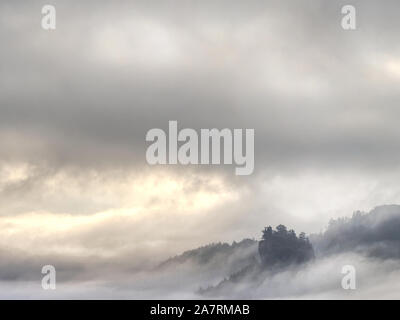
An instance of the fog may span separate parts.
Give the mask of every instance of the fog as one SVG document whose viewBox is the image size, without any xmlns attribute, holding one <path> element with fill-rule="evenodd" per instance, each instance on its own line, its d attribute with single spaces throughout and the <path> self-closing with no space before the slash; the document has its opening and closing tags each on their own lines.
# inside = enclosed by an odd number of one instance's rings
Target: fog
<svg viewBox="0 0 400 320">
<path fill-rule="evenodd" d="M 160 263 L 183 252 L 212 243 L 240 241 L 246 238 L 258 240 L 264 225 L 284 225 L 311 235 L 318 259 L 304 266 L 271 275 L 257 288 L 236 288 L 226 295 L 260 297 L 380 297 L 387 286 L 387 295 L 396 294 L 390 288 L 396 276 L 398 223 L 375 226 L 375 220 L 354 220 L 343 229 L 332 228 L 323 236 L 331 218 L 350 217 L 357 210 L 367 212 L 380 205 L 400 203 L 399 100 L 400 62 L 398 1 L 352 1 L 357 11 L 357 30 L 344 30 L 341 25 L 343 1 L 307 0 L 297 3 L 287 0 L 212 1 L 124 1 L 51 1 L 57 11 L 57 29 L 49 32 L 41 28 L 43 2 L 2 0 L 0 8 L 0 296 L 33 298 L 90 297 L 197 297 L 198 289 L 216 285 L 236 269 L 237 264 L 231 260 L 206 267 L 187 260 L 174 270 L 153 269 Z M 231 165 L 177 165 L 151 166 L 146 161 L 146 133 L 155 127 L 167 131 L 169 121 L 177 121 L 180 129 L 254 129 L 254 172 L 249 176 L 237 177 Z M 340 267 L 349 258 L 365 275 L 354 293 L 340 289 Z M 41 267 L 54 264 L 57 271 L 57 291 L 41 291 Z"/>
</svg>

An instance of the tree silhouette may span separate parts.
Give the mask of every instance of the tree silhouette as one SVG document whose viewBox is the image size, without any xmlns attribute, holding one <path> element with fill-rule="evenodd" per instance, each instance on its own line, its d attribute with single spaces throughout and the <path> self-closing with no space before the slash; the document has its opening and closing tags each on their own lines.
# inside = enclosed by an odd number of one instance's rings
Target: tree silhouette
<svg viewBox="0 0 400 320">
<path fill-rule="evenodd" d="M 302 263 L 314 258 L 314 249 L 303 231 L 298 238 L 294 230 L 287 230 L 286 226 L 282 225 L 278 225 L 274 231 L 271 226 L 265 227 L 263 231 L 262 239 L 259 243 L 259 252 L 263 266 L 273 266 L 278 265 L 283 266 L 291 264 L 295 264 Z"/>
</svg>

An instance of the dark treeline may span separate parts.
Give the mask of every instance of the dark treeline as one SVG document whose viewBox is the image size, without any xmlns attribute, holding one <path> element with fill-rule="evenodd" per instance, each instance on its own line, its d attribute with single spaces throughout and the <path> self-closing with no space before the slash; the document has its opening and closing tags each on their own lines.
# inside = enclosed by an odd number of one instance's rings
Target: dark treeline
<svg viewBox="0 0 400 320">
<path fill-rule="evenodd" d="M 316 251 L 318 256 L 334 254 L 344 252 L 358 252 L 372 256 L 382 258 L 400 258 L 400 205 L 385 205 L 383 206 L 378 206 L 368 213 L 358 211 L 353 213 L 352 217 L 339 218 L 335 220 L 331 220 L 325 232 L 311 236 L 310 238 Z"/>
<path fill-rule="evenodd" d="M 297 236 L 294 230 L 289 230 L 283 225 L 278 225 L 274 231 L 271 226 L 266 227 L 263 231 L 262 239 L 259 243 L 259 251 L 261 262 L 264 267 L 278 266 L 286 266 L 286 265 L 302 263 L 314 258 L 314 250 L 309 240 L 303 232 Z"/>
</svg>

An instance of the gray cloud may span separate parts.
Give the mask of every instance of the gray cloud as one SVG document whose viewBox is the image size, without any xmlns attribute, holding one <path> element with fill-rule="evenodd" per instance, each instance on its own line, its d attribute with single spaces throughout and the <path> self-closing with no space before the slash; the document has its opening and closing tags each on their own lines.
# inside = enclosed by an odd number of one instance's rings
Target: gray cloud
<svg viewBox="0 0 400 320">
<path fill-rule="evenodd" d="M 1 53 L 4 63 L 2 67 L 1 130 L 15 136 L 30 136 L 30 143 L 41 142 L 41 153 L 37 156 L 36 149 L 12 150 L 2 148 L 6 156 L 53 163 L 57 166 L 71 164 L 81 166 L 112 165 L 144 165 L 145 133 L 152 127 L 166 128 L 168 119 L 176 119 L 183 127 L 250 127 L 256 129 L 257 173 L 271 167 L 283 171 L 286 165 L 300 167 L 308 164 L 323 167 L 339 166 L 395 167 L 398 161 L 397 144 L 399 133 L 393 120 L 397 118 L 398 80 L 385 73 L 385 58 L 397 58 L 398 51 L 394 39 L 398 22 L 392 14 L 396 2 L 388 2 L 384 7 L 373 1 L 355 3 L 358 9 L 359 29 L 353 32 L 344 32 L 340 26 L 340 4 L 309 1 L 297 5 L 273 1 L 242 4 L 202 2 L 175 9 L 171 6 L 140 2 L 130 3 L 122 1 L 112 6 L 89 2 L 79 6 L 58 1 L 59 18 L 57 32 L 45 33 L 39 26 L 39 2 L 22 5 L 2 4 L 2 38 L 7 39 L 7 45 Z M 128 53 L 129 60 L 123 55 L 107 57 L 110 46 L 119 46 Z M 169 54 L 167 48 L 149 55 L 150 50 L 158 49 L 163 43 L 172 47 Z M 144 31 L 148 31 L 155 39 L 147 41 Z"/>
<path fill-rule="evenodd" d="M 257 236 L 261 225 L 284 223 L 309 232 L 321 229 L 330 217 L 338 217 L 357 209 L 366 210 L 379 204 L 400 202 L 399 177 L 398 118 L 400 67 L 398 33 L 400 26 L 397 1 L 356 1 L 358 29 L 346 32 L 340 27 L 341 7 L 347 1 L 235 1 L 190 1 L 177 5 L 176 1 L 153 2 L 149 1 L 55 1 L 57 12 L 57 31 L 45 32 L 40 27 L 42 1 L 2 1 L 0 5 L 0 165 L 0 225 L 9 232 L 0 234 L 1 261 L 5 261 L 0 278 L 5 281 L 31 280 L 40 264 L 50 259 L 66 267 L 62 279 L 73 281 L 75 273 L 92 282 L 109 270 L 121 274 L 154 262 L 148 254 L 167 256 L 204 243 Z M 159 176 L 158 168 L 148 167 L 145 161 L 145 133 L 152 128 L 167 129 L 168 120 L 177 120 L 180 128 L 255 128 L 255 175 L 237 178 L 232 167 L 219 166 L 177 167 L 162 168 L 173 179 L 184 178 L 178 193 L 165 196 L 169 188 L 140 193 L 144 176 Z M 196 210 L 190 206 L 199 194 L 209 201 L 215 194 L 221 203 Z M 130 211 L 137 207 L 148 209 L 138 219 L 117 214 L 118 210 Z M 66 230 L 52 231 L 51 216 L 67 224 Z M 50 220 L 45 233 L 35 224 Z M 190 203 L 173 210 L 182 197 Z M 93 290 L 104 286 L 106 292 L 109 284 L 93 283 Z M 23 225 L 23 219 L 32 219 L 32 226 Z M 79 294 L 72 288 L 65 288 L 71 295 Z M 214 178 L 221 179 L 221 184 L 210 183 Z M 113 219 L 105 214 L 108 210 L 114 212 Z M 93 214 L 91 224 L 83 219 Z M 100 251 L 115 254 L 106 258 Z M 159 177 L 160 185 L 169 179 Z M 25 253 L 34 245 L 32 255 Z M 6 244 L 17 251 L 5 250 Z M 297 293 L 284 291 L 283 296 Z M 154 209 L 158 203 L 166 207 Z M 79 258 L 67 251 L 77 252 Z"/>
</svg>

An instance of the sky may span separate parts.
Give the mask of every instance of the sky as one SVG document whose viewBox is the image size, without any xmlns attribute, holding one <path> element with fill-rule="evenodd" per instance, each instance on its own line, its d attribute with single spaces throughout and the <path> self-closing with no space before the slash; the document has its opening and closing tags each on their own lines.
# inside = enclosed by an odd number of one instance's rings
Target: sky
<svg viewBox="0 0 400 320">
<path fill-rule="evenodd" d="M 314 233 L 323 230 L 331 218 L 349 216 L 356 210 L 370 210 L 379 205 L 400 203 L 399 137 L 400 59 L 398 1 L 350 1 L 357 9 L 357 30 L 344 30 L 341 25 L 343 1 L 219 1 L 71 1 L 51 0 L 57 11 L 57 30 L 45 31 L 41 27 L 43 1 L 4 1 L 0 4 L 0 261 L 8 261 L 0 272 L 0 280 L 36 279 L 40 265 L 59 263 L 61 277 L 70 278 L 142 268 L 191 248 L 212 242 L 259 238 L 264 225 L 284 224 L 300 232 Z M 153 128 L 167 129 L 169 120 L 177 120 L 179 128 L 250 128 L 255 130 L 255 170 L 251 176 L 236 176 L 230 165 L 151 166 L 146 163 L 146 133 Z"/>
</svg>

